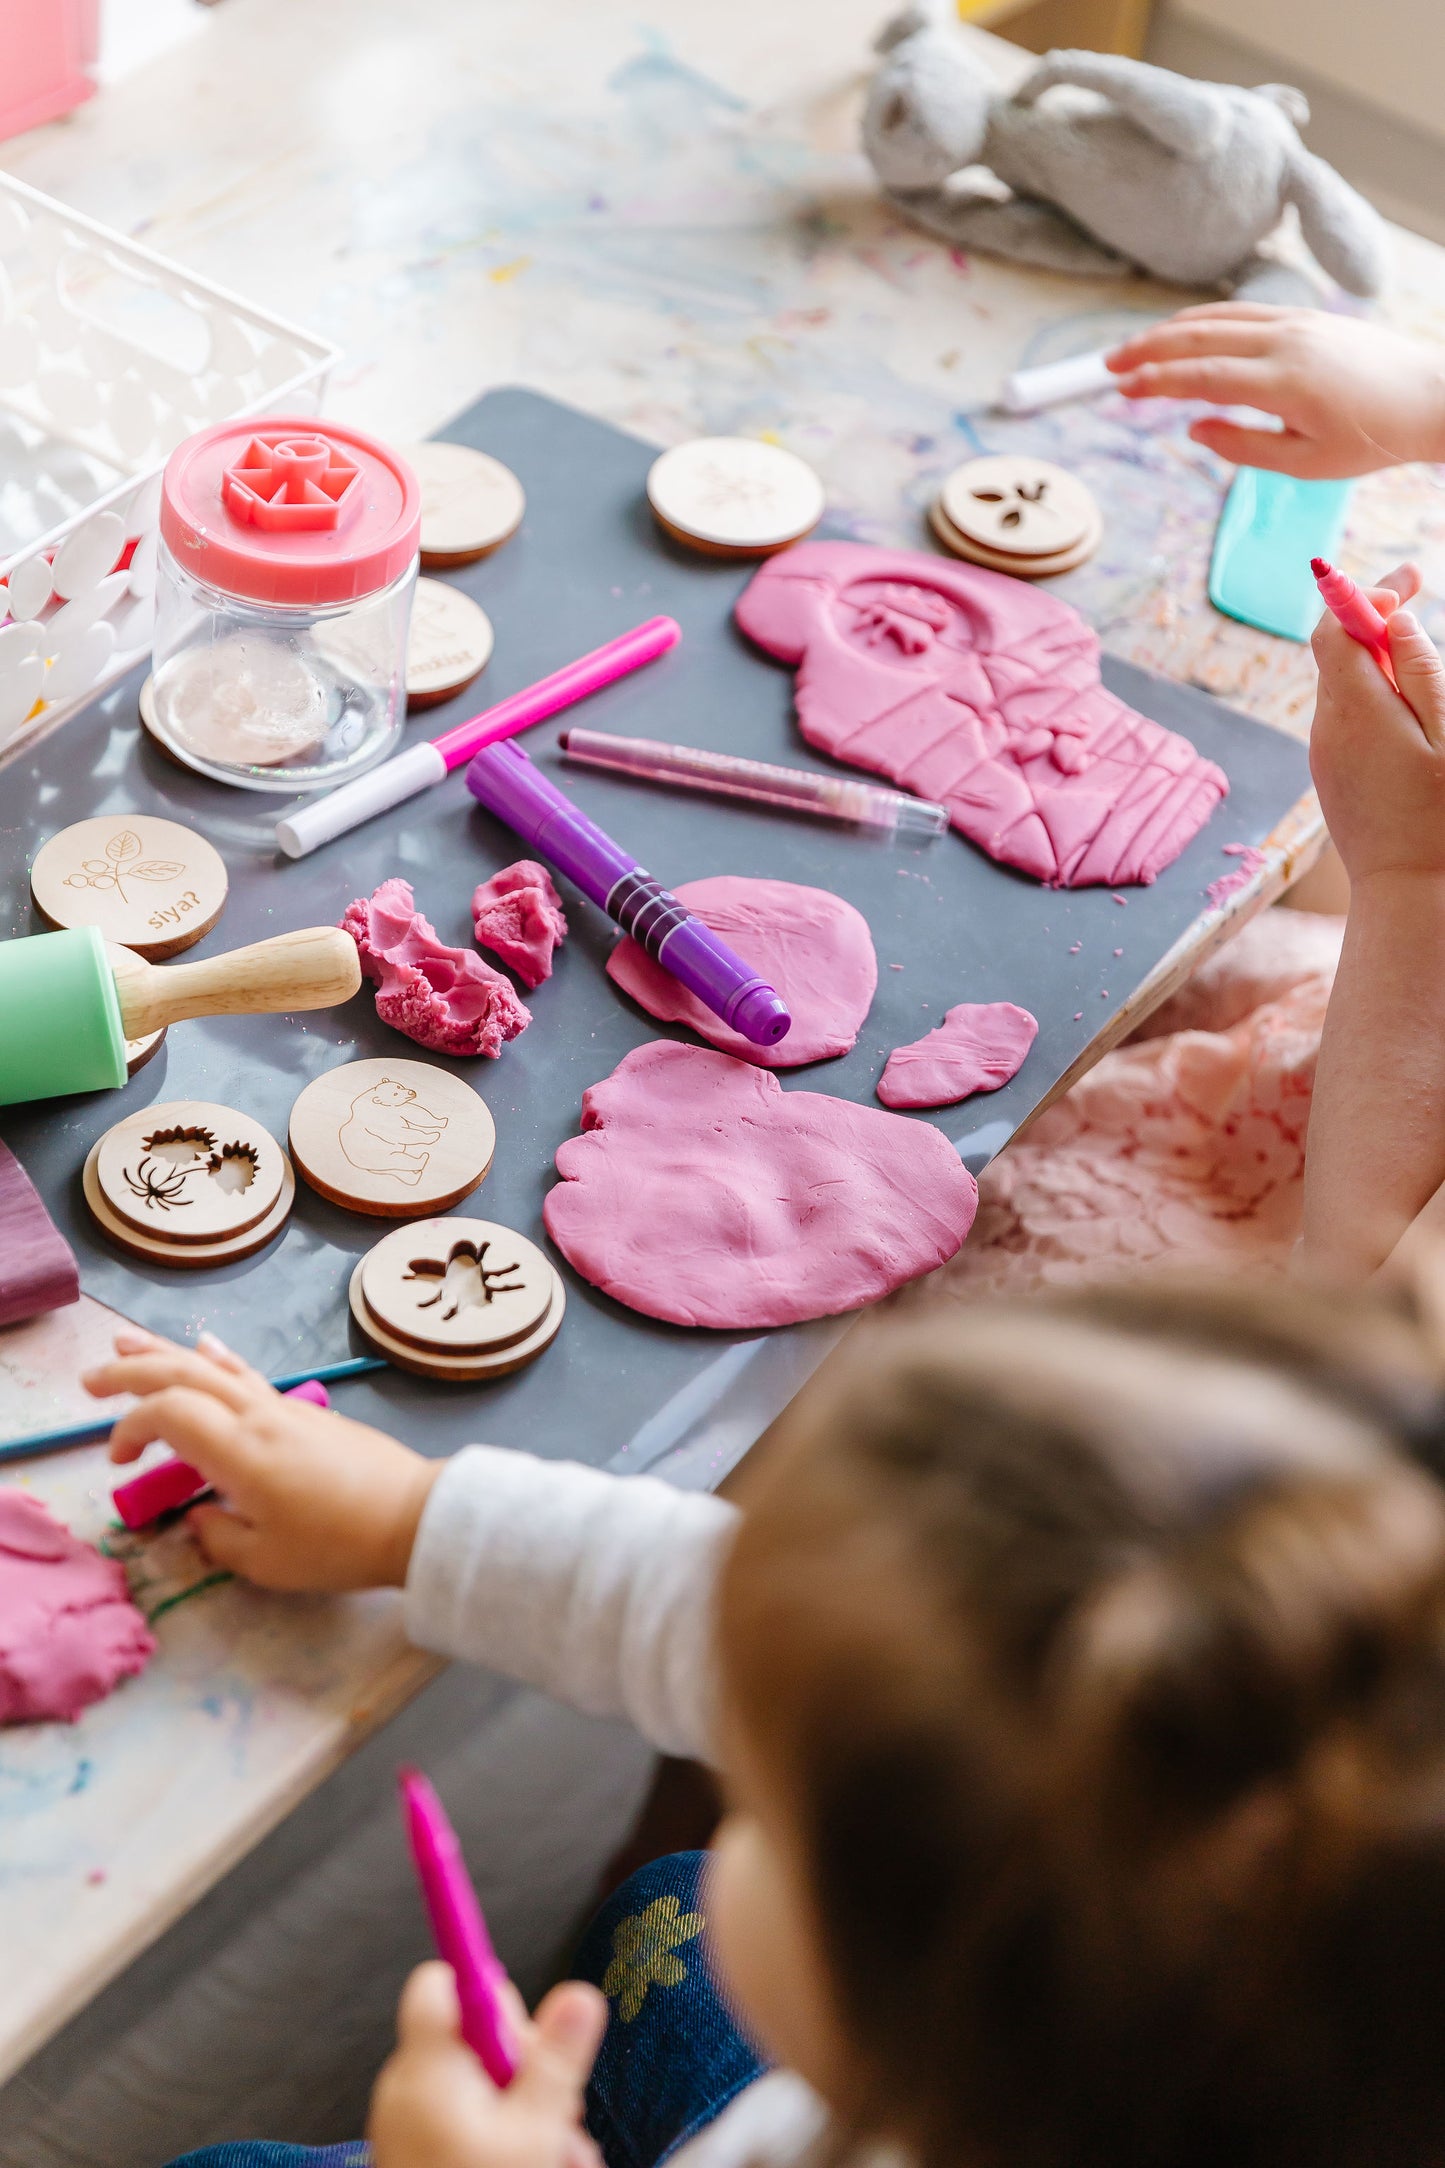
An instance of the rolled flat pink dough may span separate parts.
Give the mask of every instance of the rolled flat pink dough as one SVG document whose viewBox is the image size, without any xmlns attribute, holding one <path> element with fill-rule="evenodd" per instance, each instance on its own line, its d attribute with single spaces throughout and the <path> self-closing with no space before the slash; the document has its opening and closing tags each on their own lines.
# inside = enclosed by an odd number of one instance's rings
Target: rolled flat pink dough
<svg viewBox="0 0 1445 2168">
<path fill-rule="evenodd" d="M 339 924 L 356 942 L 363 972 L 377 984 L 376 1010 L 381 1020 L 428 1049 L 455 1055 L 497 1055 L 503 1043 L 516 1037 L 532 1019 L 509 981 L 472 951 L 451 948 L 441 943 L 429 921 L 417 910 L 410 884 L 395 877 L 381 884 L 369 899 L 357 899 L 348 908 Z"/>
<path fill-rule="evenodd" d="M 533 989 L 551 975 L 553 950 L 565 939 L 568 928 L 562 901 L 546 868 L 536 862 L 523 859 L 503 869 L 476 888 L 471 902 L 477 944 L 492 950 Z"/>
<path fill-rule="evenodd" d="M 764 563 L 737 601 L 736 622 L 763 649 L 798 668 L 795 703 L 802 733 L 817 748 L 948 806 L 954 827 L 993 858 L 1054 886 L 1149 883 L 1178 856 L 1229 790 L 1226 776 L 1183 738 L 1130 709 L 1101 685 L 1098 638 L 1073 608 L 1029 582 L 927 555 L 835 541 L 803 542 Z"/>
<path fill-rule="evenodd" d="M 8 1148 L 0 1141 L 0 1328 L 77 1301 L 80 1291 L 76 1257 L 54 1225 L 22 1166 Z"/>
<path fill-rule="evenodd" d="M 553 1241 L 585 1279 L 642 1314 L 684 1325 L 739 1330 L 782 1325 L 841 1312 L 872 1302 L 953 1256 L 966 1238 L 976 1210 L 977 1186 L 952 1147 L 934 1127 L 811 1091 L 785 1091 L 776 1076 L 719 1052 L 657 1040 L 635 1050 L 582 1098 L 582 1134 L 563 1143 L 555 1156 L 561 1181 L 546 1197 L 543 1216 Z"/>
<path fill-rule="evenodd" d="M 1038 1032 L 1037 1021 L 1030 1012 L 1010 1002 L 959 1005 L 947 1011 L 941 1023 L 922 1039 L 892 1050 L 876 1089 L 879 1100 L 893 1108 L 927 1108 L 950 1104 L 1004 1086 L 1019 1070 Z"/>
<path fill-rule="evenodd" d="M 143 1618 L 129 1598 L 123 1568 L 71 1534 L 38 1500 L 10 1488 L 0 1488 L 0 1725 L 39 1720 L 73 1720 L 84 1708 L 108 1694 L 123 1679 L 141 1672 L 156 1646 Z"/>
<path fill-rule="evenodd" d="M 782 995 L 793 1015 L 791 1030 L 776 1046 L 761 1047 L 729 1027 L 628 937 L 618 943 L 607 962 L 608 975 L 656 1019 L 684 1023 L 718 1049 L 770 1068 L 790 1067 L 839 1055 L 852 1049 L 877 987 L 877 961 L 867 922 L 852 905 L 828 891 L 776 880 L 718 875 L 682 885 L 674 893 Z"/>
</svg>

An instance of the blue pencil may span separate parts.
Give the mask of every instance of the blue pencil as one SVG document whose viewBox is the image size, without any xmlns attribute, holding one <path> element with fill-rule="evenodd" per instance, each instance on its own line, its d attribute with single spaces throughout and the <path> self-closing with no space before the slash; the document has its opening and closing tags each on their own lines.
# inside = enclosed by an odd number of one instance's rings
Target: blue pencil
<svg viewBox="0 0 1445 2168">
<path fill-rule="evenodd" d="M 32 1456 L 41 1452 L 94 1442 L 108 1434 L 116 1419 L 113 1414 L 90 1418 L 75 1424 L 0 1443 L 0 1463 Z M 271 1381 L 278 1391 L 284 1391 L 308 1380 L 327 1383 L 384 1369 L 387 1365 L 383 1358 L 360 1356 L 283 1375 Z"/>
</svg>

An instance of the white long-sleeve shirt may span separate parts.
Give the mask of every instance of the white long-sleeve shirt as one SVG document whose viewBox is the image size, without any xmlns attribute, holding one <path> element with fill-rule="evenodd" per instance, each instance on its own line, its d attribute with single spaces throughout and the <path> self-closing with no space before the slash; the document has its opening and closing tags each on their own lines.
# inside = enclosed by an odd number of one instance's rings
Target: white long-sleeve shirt
<svg viewBox="0 0 1445 2168">
<path fill-rule="evenodd" d="M 659 1750 L 711 1761 L 715 1703 L 714 1622 L 718 1575 L 737 1522 L 736 1509 L 708 1495 L 680 1492 L 650 1477 L 619 1478 L 572 1463 L 547 1462 L 513 1451 L 473 1446 L 451 1459 L 431 1490 L 414 1546 L 406 1591 L 406 1627 L 416 1645 L 508 1674 L 592 1715 L 629 1718 Z M 736 2168 L 796 2161 L 815 2143 L 826 2121 L 824 2106 L 797 2075 L 779 2069 L 754 2082 L 671 2159 L 670 2168 Z"/>
</svg>

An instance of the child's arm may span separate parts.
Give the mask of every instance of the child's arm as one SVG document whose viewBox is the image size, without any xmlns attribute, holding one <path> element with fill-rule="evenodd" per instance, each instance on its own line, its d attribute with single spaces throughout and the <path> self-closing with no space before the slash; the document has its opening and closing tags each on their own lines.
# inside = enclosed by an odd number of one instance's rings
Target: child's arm
<svg viewBox="0 0 1445 2168">
<path fill-rule="evenodd" d="M 574 1981 L 551 1990 L 529 2023 L 519 2009 L 512 2022 L 520 2047 L 520 2068 L 508 2089 L 499 2092 L 461 2039 L 455 1982 L 448 1966 L 433 1962 L 414 1971 L 404 1990 L 398 2016 L 398 2046 L 379 2076 L 373 2095 L 368 2129 L 374 2168 L 600 2168 L 600 2156 L 580 2125 L 584 2091 L 606 2022 L 606 2004 L 596 1989 Z"/>
<path fill-rule="evenodd" d="M 1124 396 L 1135 400 L 1163 396 L 1257 409 L 1281 419 L 1280 433 L 1216 417 L 1201 418 L 1191 425 L 1190 437 L 1234 463 L 1315 479 L 1356 476 L 1395 464 L 1445 459 L 1445 355 L 1378 324 L 1313 310 L 1229 301 L 1190 308 L 1126 341 L 1107 358 Z"/>
<path fill-rule="evenodd" d="M 129 1462 L 157 1439 L 171 1446 L 218 1488 L 224 1503 L 192 1507 L 189 1517 L 209 1558 L 269 1588 L 295 1591 L 404 1586 L 408 1635 L 420 1647 L 491 1667 L 597 1715 L 626 1716 L 662 1751 L 705 1757 L 712 1721 L 712 1591 L 737 1515 L 721 1501 L 641 1476 L 624 1479 L 577 1465 L 489 1447 L 471 1447 L 445 1461 L 429 1461 L 375 1430 L 282 1396 L 214 1342 L 194 1352 L 131 1330 L 117 1336 L 118 1358 L 86 1376 L 91 1393 L 141 1396 L 112 1431 L 111 1458 Z"/>
<path fill-rule="evenodd" d="M 1373 597 L 1389 618 L 1391 654 L 1402 693 L 1394 693 L 1371 655 L 1326 617 L 1314 636 L 1321 677 L 1310 759 L 1327 823 L 1351 879 L 1351 901 L 1344 946 L 1323 1033 L 1307 1142 L 1301 1263 L 1310 1269 L 1358 1275 L 1376 1270 L 1445 1180 L 1445 666 L 1412 614 L 1393 610 L 1397 596 L 1414 594 L 1419 580 L 1408 567 Z"/>
</svg>

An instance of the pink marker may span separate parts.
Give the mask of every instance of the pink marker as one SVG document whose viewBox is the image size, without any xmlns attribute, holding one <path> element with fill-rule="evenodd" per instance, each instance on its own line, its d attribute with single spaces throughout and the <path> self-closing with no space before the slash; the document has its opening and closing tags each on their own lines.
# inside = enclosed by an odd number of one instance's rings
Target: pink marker
<svg viewBox="0 0 1445 2168">
<path fill-rule="evenodd" d="M 145 1527 L 167 1512 L 181 1508 L 210 1487 L 208 1480 L 192 1465 L 172 1455 L 118 1486 L 111 1495 L 113 1504 L 125 1528 L 135 1531 Z M 324 1385 L 311 1379 L 291 1389 L 286 1395 L 325 1408 L 331 1404 Z"/>
<path fill-rule="evenodd" d="M 415 745 L 348 784 L 306 804 L 276 824 L 277 845 L 288 857 L 298 858 L 437 783 L 480 750 L 525 730 L 667 652 L 681 637 L 680 627 L 671 617 L 652 618 L 431 741 Z"/>
<path fill-rule="evenodd" d="M 1324 559 L 1315 556 L 1310 563 L 1323 602 L 1350 637 L 1371 651 L 1391 685 L 1399 691 L 1390 651 L 1386 621 L 1367 596 L 1349 576 L 1334 568 Z"/>
<path fill-rule="evenodd" d="M 518 2066 L 514 2041 L 500 1993 L 508 1977 L 493 1948 L 456 1834 L 432 1785 L 422 1773 L 410 1768 L 400 1771 L 399 1782 L 407 1833 L 439 1956 L 453 1968 L 460 2004 L 462 2038 L 478 2057 L 493 2083 L 504 2089 L 515 2077 Z"/>
</svg>

